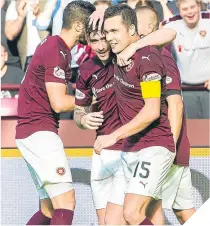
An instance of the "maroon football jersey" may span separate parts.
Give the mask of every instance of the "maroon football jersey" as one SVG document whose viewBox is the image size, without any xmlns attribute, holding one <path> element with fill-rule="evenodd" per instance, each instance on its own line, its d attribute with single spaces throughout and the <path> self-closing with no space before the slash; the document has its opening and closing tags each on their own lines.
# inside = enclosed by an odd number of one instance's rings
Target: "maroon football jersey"
<svg viewBox="0 0 210 226">
<path fill-rule="evenodd" d="M 102 135 L 108 135 L 114 131 L 121 126 L 120 118 L 119 117 L 119 113 L 116 101 L 114 86 L 114 67 L 112 59 L 105 65 L 102 64 L 98 57 L 93 57 L 95 58 L 89 60 L 81 65 L 79 77 L 77 81 L 76 86 L 77 87 L 76 92 L 75 99 L 76 105 L 85 107 L 86 106 L 90 106 L 92 102 L 94 96 L 96 99 L 99 111 L 103 111 L 104 119 L 103 123 L 96 132 L 97 132 L 97 136 Z M 122 142 L 119 141 L 114 145 L 108 148 L 114 150 L 122 150 Z"/>
<path fill-rule="evenodd" d="M 168 111 L 166 103 L 164 94 L 166 90 L 165 77 L 166 72 L 159 51 L 154 47 L 148 46 L 137 51 L 133 57 L 130 65 L 126 67 L 120 67 L 115 64 L 114 71 L 115 84 L 116 89 L 115 89 L 120 118 L 123 124 L 127 123 L 135 117 L 141 110 L 144 106 L 144 100 L 142 96 L 142 90 L 141 92 L 140 82 L 148 82 L 156 80 L 161 80 L 161 88 L 162 92 L 161 101 L 161 113 L 159 119 L 155 120 L 152 124 L 142 131 L 125 139 L 123 143 L 123 151 L 129 152 L 132 151 L 138 151 L 144 148 L 155 146 L 160 146 L 164 147 L 173 152 L 175 151 L 173 137 L 171 132 L 169 123 L 168 118 Z"/>
<path fill-rule="evenodd" d="M 70 50 L 64 41 L 58 36 L 50 36 L 42 41 L 37 48 L 31 61 L 28 68 L 19 90 L 18 111 L 18 123 L 16 129 L 16 139 L 21 139 L 25 138 L 38 131 L 51 131 L 57 133 L 59 124 L 59 114 L 55 113 L 51 107 L 46 88 L 45 83 L 50 82 L 68 84 L 70 77 L 70 67 L 71 59 Z"/>
<path fill-rule="evenodd" d="M 172 55 L 167 49 L 163 48 L 161 52 L 161 53 L 166 70 L 167 74 L 166 81 L 166 86 L 167 90 L 177 90 L 181 92 L 181 82 L 179 70 L 174 59 Z M 182 127 L 180 132 L 180 136 L 177 143 L 177 153 L 175 158 L 174 163 L 181 166 L 189 166 L 190 150 L 190 144 L 188 139 L 187 134 L 186 117 L 184 112 L 183 117 L 183 122 Z"/>
</svg>

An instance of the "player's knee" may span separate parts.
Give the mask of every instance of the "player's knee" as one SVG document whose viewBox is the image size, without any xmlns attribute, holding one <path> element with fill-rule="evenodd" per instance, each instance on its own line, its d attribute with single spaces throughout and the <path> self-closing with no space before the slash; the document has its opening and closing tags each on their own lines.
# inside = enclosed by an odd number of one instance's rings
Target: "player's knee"
<svg viewBox="0 0 210 226">
<path fill-rule="evenodd" d="M 106 225 L 111 225 L 114 224 L 110 221 L 112 221 L 112 215 L 111 217 L 109 213 L 105 215 L 105 217 L 104 221 Z"/>
<path fill-rule="evenodd" d="M 98 225 L 105 225 L 105 208 L 100 208 L 102 209 L 96 209 L 98 220 Z"/>
<path fill-rule="evenodd" d="M 105 218 L 101 217 L 98 217 L 98 225 L 105 225 Z"/>
<path fill-rule="evenodd" d="M 174 212 L 178 220 L 181 224 L 183 224 L 195 213 L 195 209 L 193 208 L 190 209 L 180 210 L 173 209 Z"/>
<path fill-rule="evenodd" d="M 44 199 L 40 201 L 41 211 L 44 215 L 50 218 L 52 218 L 52 217 L 54 213 L 54 209 L 53 207 L 50 199 Z"/>
<path fill-rule="evenodd" d="M 148 219 L 156 225 L 164 225 L 164 217 L 162 207 L 162 200 L 155 200 L 153 199 L 149 204 L 146 209 L 146 215 Z"/>
<path fill-rule="evenodd" d="M 127 206 L 128 207 L 124 207 L 123 214 L 123 216 L 126 222 L 130 223 L 128 224 L 133 224 L 133 222 L 136 222 L 139 217 L 139 213 L 138 209 L 134 208 L 131 208 Z"/>
<path fill-rule="evenodd" d="M 70 197 L 65 195 L 65 194 L 60 195 L 63 196 L 61 195 L 65 196 L 65 198 L 57 199 L 53 204 L 54 209 L 68 209 L 74 211 L 76 203 L 75 198 L 70 198 Z"/>
<path fill-rule="evenodd" d="M 76 203 L 75 197 L 75 193 L 73 189 L 72 190 L 65 192 L 59 195 L 52 198 L 51 199 L 53 206 L 54 209 L 67 209 L 72 210 L 74 211 Z"/>
<path fill-rule="evenodd" d="M 112 215 L 112 214 L 109 213 L 105 215 L 105 220 L 104 220 L 106 225 L 118 225 L 119 223 L 118 217 Z"/>
<path fill-rule="evenodd" d="M 178 220 L 181 224 L 184 224 L 185 222 L 185 217 L 183 211 L 179 210 L 173 210 Z"/>
<path fill-rule="evenodd" d="M 145 217 L 146 211 L 147 205 L 148 207 L 149 199 L 148 201 L 142 200 L 141 204 L 139 201 L 138 206 L 135 206 L 137 205 L 131 203 L 126 205 L 124 205 L 123 214 L 124 219 L 130 224 L 135 224 L 142 221 Z"/>
</svg>

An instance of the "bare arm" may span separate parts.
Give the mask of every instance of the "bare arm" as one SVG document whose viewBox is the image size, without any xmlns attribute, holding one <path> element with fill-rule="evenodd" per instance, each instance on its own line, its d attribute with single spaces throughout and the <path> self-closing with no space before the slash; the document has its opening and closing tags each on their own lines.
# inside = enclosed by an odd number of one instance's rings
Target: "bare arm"
<svg viewBox="0 0 210 226">
<path fill-rule="evenodd" d="M 65 84 L 61 83 L 49 82 L 45 82 L 48 95 L 52 109 L 57 113 L 67 112 L 70 111 L 74 110 L 75 104 L 75 99 L 74 97 L 67 94 L 67 87 Z"/>
<path fill-rule="evenodd" d="M 137 42 L 133 43 L 129 46 L 123 51 L 119 54 L 117 56 L 117 62 L 119 66 L 125 66 L 129 64 L 130 62 L 130 58 L 134 55 L 137 50 L 149 45 L 153 45 L 161 47 L 166 45 L 171 42 L 176 38 L 176 31 L 170 28 L 164 28 L 159 30 L 158 30 L 148 35 L 143 38 L 138 40 Z"/>
<path fill-rule="evenodd" d="M 90 114 L 90 106 L 84 107 L 76 105 L 74 111 L 74 120 L 79 128 L 84 129 L 86 129 L 82 123 L 81 121 L 82 117 L 88 114 L 89 112 Z"/>
<path fill-rule="evenodd" d="M 165 28 L 158 30 L 151 33 L 143 38 L 139 40 L 135 43 L 134 42 L 134 46 L 136 49 L 137 50 L 146 46 L 149 45 L 160 46 L 158 47 L 164 46 L 173 41 L 176 37 L 177 32 L 173 29 L 169 28 Z"/>
<path fill-rule="evenodd" d="M 167 5 L 167 0 L 156 0 L 159 1 L 162 7 L 163 11 L 163 18 L 164 16 L 163 20 L 168 20 L 169 18 L 174 16 L 170 10 Z"/>
<path fill-rule="evenodd" d="M 88 106 L 84 107 L 76 105 L 75 107 L 74 114 L 74 119 L 78 127 L 82 129 L 88 129 L 95 130 L 99 128 L 99 126 L 101 126 L 103 121 L 103 117 L 102 113 L 104 112 L 91 112 L 91 106 Z"/>
<path fill-rule="evenodd" d="M 154 121 L 159 118 L 160 114 L 160 98 L 148 98 L 150 99 L 145 99 L 145 104 L 141 111 L 128 123 L 124 125 L 109 135 L 99 136 L 95 142 L 94 147 L 96 153 L 99 154 L 102 149 L 111 146 L 117 142 L 118 140 L 126 138 L 143 130 L 149 126 Z"/>
<path fill-rule="evenodd" d="M 47 29 L 51 21 L 52 15 L 55 9 L 57 0 L 48 0 L 48 1 L 45 6 L 43 11 L 37 16 L 36 24 L 37 28 L 41 30 L 46 29 Z"/>
<path fill-rule="evenodd" d="M 17 8 L 18 16 L 16 20 L 6 20 L 5 25 L 5 32 L 7 39 L 11 41 L 15 39 L 20 33 L 22 29 L 24 21 L 26 14 L 27 8 L 27 4 L 26 0 L 22 0 L 18 3 L 15 4 L 17 4 Z M 8 9 L 9 11 L 9 8 Z"/>
<path fill-rule="evenodd" d="M 7 39 L 11 41 L 15 39 L 20 33 L 21 32 L 24 20 L 24 18 L 20 17 L 18 17 L 18 19 L 14 21 L 6 21 L 5 24 L 5 32 Z"/>
<path fill-rule="evenodd" d="M 171 130 L 173 134 L 175 144 L 177 141 L 180 135 L 181 128 L 182 128 L 183 110 L 183 102 L 181 96 L 177 94 L 173 95 L 171 95 L 166 98 L 166 99 L 168 103 L 168 117 L 170 122 Z"/>
<path fill-rule="evenodd" d="M 118 141 L 118 140 L 126 138 L 140 132 L 146 128 L 153 122 L 160 117 L 160 98 L 148 98 L 150 99 L 145 99 L 145 104 L 141 111 L 128 123 L 121 127 L 119 129 L 112 133 L 113 137 Z"/>
</svg>

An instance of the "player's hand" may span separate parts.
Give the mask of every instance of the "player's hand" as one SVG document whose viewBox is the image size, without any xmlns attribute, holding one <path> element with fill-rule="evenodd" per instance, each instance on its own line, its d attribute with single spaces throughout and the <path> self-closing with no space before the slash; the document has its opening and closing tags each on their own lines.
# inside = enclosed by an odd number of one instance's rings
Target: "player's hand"
<svg viewBox="0 0 210 226">
<path fill-rule="evenodd" d="M 35 16 L 39 16 L 38 15 L 40 12 L 40 8 L 39 1 L 34 2 L 36 3 L 31 3 L 31 7 L 33 11 L 33 13 Z"/>
<path fill-rule="evenodd" d="M 103 117 L 103 113 L 102 111 L 100 112 L 95 112 L 89 113 L 85 115 L 81 118 L 81 124 L 82 124 L 84 128 L 93 130 L 97 130 L 102 124 L 104 120 Z"/>
<path fill-rule="evenodd" d="M 135 43 L 134 45 L 132 44 L 130 45 L 124 50 L 119 54 L 117 54 L 117 64 L 122 67 L 125 66 L 129 65 L 131 62 L 131 58 L 136 52 Z"/>
<path fill-rule="evenodd" d="M 209 80 L 205 82 L 204 87 L 208 89 L 209 91 L 210 89 L 210 80 Z"/>
<path fill-rule="evenodd" d="M 102 149 L 103 149 L 110 146 L 114 145 L 117 141 L 114 136 L 110 134 L 111 135 L 108 135 L 98 136 L 94 144 L 94 149 L 96 154 L 100 155 Z"/>
<path fill-rule="evenodd" d="M 96 29 L 96 25 L 99 20 L 98 30 L 101 31 L 102 29 L 102 27 L 104 19 L 104 14 L 105 10 L 98 10 L 94 12 L 93 12 L 90 17 L 89 26 L 93 26 L 92 27 L 94 31 Z"/>
<path fill-rule="evenodd" d="M 27 0 L 22 0 L 17 3 L 17 7 L 18 17 L 21 18 L 25 18 L 27 11 Z"/>
</svg>

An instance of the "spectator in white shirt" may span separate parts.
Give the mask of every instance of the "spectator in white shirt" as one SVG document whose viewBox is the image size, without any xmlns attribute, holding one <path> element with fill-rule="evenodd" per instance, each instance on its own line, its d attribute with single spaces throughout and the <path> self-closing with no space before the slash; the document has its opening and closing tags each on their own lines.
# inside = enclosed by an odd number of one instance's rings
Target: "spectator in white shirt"
<svg viewBox="0 0 210 226">
<path fill-rule="evenodd" d="M 207 90 L 201 91 L 184 91 L 183 94 L 184 100 L 186 107 L 187 118 L 209 118 L 209 101 L 210 79 L 210 12 L 201 12 L 200 7 L 200 2 L 193 0 L 178 0 L 178 6 L 180 15 L 171 18 L 163 23 L 164 27 L 172 28 L 177 31 L 177 35 L 172 45 L 172 52 L 177 62 L 181 75 L 182 83 L 192 86 L 193 85 L 202 85 Z"/>
<path fill-rule="evenodd" d="M 17 0 L 19 1 L 12 0 L 7 10 L 6 15 L 5 31 L 7 39 L 12 40 L 18 38 L 18 49 L 20 57 L 22 69 L 25 71 L 30 61 L 30 60 L 34 53 L 37 46 L 43 38 L 47 36 L 49 32 L 38 32 L 37 28 L 35 24 L 36 22 L 36 18 L 42 6 L 45 5 L 46 0 Z"/>
</svg>

